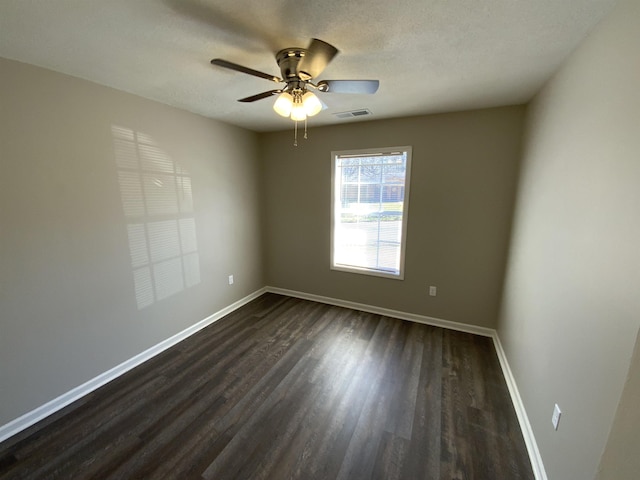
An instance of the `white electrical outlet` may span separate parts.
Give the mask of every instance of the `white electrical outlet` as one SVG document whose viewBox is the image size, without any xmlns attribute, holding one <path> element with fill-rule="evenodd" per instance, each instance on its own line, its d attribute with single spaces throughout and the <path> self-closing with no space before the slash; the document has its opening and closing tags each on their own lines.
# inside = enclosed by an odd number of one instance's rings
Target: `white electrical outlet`
<svg viewBox="0 0 640 480">
<path fill-rule="evenodd" d="M 555 404 L 554 409 L 552 416 L 552 423 L 555 430 L 557 431 L 560 418 L 562 412 L 557 404 Z"/>
<path fill-rule="evenodd" d="M 429 295 L 432 296 L 436 296 L 437 294 L 437 287 L 435 286 L 430 286 L 429 289 Z"/>
<path fill-rule="evenodd" d="M 228 281 L 229 285 L 232 285 L 234 283 L 234 279 L 233 275 L 229 275 L 228 277 Z"/>
</svg>

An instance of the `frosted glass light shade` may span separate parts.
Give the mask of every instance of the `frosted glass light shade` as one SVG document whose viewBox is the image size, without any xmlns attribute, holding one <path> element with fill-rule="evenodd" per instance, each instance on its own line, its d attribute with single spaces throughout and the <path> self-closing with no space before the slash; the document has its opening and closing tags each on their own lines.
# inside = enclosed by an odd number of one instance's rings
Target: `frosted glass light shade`
<svg viewBox="0 0 640 480">
<path fill-rule="evenodd" d="M 301 103 L 294 103 L 292 108 L 291 111 L 291 119 L 295 121 L 302 121 L 306 119 L 307 115 L 303 104 Z"/>
<path fill-rule="evenodd" d="M 315 94 L 311 92 L 306 92 L 302 97 L 302 102 L 307 116 L 314 116 L 322 110 L 322 104 Z"/>
<path fill-rule="evenodd" d="M 291 113 L 293 105 L 293 99 L 292 95 L 287 92 L 283 92 L 283 93 L 279 95 L 275 102 L 273 106 L 274 111 L 280 115 L 284 117 L 288 117 Z"/>
</svg>

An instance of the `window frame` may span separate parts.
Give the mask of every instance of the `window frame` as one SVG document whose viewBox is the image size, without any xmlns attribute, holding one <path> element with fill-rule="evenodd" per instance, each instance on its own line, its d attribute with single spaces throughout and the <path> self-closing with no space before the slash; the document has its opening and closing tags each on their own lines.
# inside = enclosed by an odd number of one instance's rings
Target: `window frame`
<svg viewBox="0 0 640 480">
<path fill-rule="evenodd" d="M 404 280 L 409 201 L 412 154 L 412 146 L 403 146 L 331 151 L 331 193 L 330 266 L 330 270 L 361 274 L 398 280 Z M 340 192 L 336 192 L 336 174 L 338 159 L 349 156 L 353 157 L 382 156 L 403 153 L 407 156 L 405 173 L 400 246 L 400 259 L 398 273 L 383 271 L 385 270 L 341 264 L 336 264 L 335 257 L 336 214 L 340 203 Z"/>
</svg>

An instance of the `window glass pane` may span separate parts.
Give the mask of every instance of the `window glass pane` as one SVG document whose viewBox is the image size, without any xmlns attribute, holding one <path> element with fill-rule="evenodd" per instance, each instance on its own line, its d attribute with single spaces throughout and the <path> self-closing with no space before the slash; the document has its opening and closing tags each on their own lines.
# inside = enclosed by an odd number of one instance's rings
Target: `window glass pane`
<svg viewBox="0 0 640 480">
<path fill-rule="evenodd" d="M 360 166 L 360 183 L 379 183 L 381 174 L 381 164 L 368 164 Z"/>
<path fill-rule="evenodd" d="M 359 176 L 359 167 L 357 166 L 344 166 L 343 169 L 343 173 L 344 181 L 347 182 L 358 182 Z"/>
<path fill-rule="evenodd" d="M 406 170 L 405 165 L 401 164 L 392 164 L 388 165 L 383 165 L 383 179 L 382 181 L 386 184 L 404 184 Z"/>
<path fill-rule="evenodd" d="M 404 233 L 406 229 L 406 194 L 408 183 L 411 147 L 393 148 L 390 154 L 370 154 L 354 152 L 333 152 L 333 206 L 332 268 L 401 278 L 403 274 L 403 265 Z"/>
</svg>

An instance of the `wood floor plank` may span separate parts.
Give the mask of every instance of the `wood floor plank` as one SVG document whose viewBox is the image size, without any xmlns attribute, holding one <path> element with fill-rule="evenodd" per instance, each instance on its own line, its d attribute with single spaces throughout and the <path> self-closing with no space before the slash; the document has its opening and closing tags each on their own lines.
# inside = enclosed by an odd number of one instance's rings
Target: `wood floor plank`
<svg viewBox="0 0 640 480">
<path fill-rule="evenodd" d="M 386 431 L 382 433 L 382 437 L 376 457 L 376 461 L 370 478 L 373 480 L 402 480 L 406 478 L 414 478 L 403 476 L 403 468 L 410 451 L 410 440 Z"/>
<path fill-rule="evenodd" d="M 344 326 L 337 335 L 334 331 L 327 331 L 319 343 L 323 347 L 310 352 L 310 356 L 319 360 L 314 370 L 307 378 L 311 388 L 316 388 L 318 393 L 311 406 L 289 439 L 282 442 L 271 450 L 262 463 L 260 471 L 256 473 L 255 478 L 278 478 L 286 472 L 296 478 L 316 478 L 311 468 L 313 458 L 317 456 L 317 447 L 322 444 L 321 434 L 326 432 L 326 427 L 352 379 L 362 354 L 365 350 L 367 342 L 360 339 L 359 333 L 368 322 L 362 322 L 362 316 L 349 312 L 349 317 L 345 318 Z M 320 478 L 326 478 L 325 470 Z"/>
<path fill-rule="evenodd" d="M 372 367 L 368 373 L 367 381 L 368 385 L 364 404 L 337 477 L 339 479 L 363 479 L 370 478 L 372 474 L 380 441 L 387 421 L 387 417 L 394 400 L 399 401 L 393 383 L 394 373 L 398 373 L 396 368 L 401 356 L 403 345 L 403 322 L 399 322 L 384 317 L 380 324 L 390 330 L 384 333 L 381 327 L 374 335 L 374 339 L 378 333 L 382 340 L 380 352 L 372 352 L 371 361 Z"/>
<path fill-rule="evenodd" d="M 402 356 L 393 372 L 393 377 L 391 381 L 397 390 L 393 396 L 398 400 L 393 402 L 387 416 L 387 423 L 384 430 L 411 441 L 415 411 L 423 352 L 423 345 L 420 334 L 424 329 L 418 325 L 407 322 L 402 322 L 404 334 Z"/>
<path fill-rule="evenodd" d="M 423 353 L 418 384 L 411 442 L 409 446 L 409 451 L 403 465 L 403 478 L 409 478 L 418 480 L 441 479 L 440 472 L 442 413 L 442 329 L 431 327 L 422 330 Z"/>
<path fill-rule="evenodd" d="M 232 439 L 218 457 L 202 474 L 203 479 L 249 478 L 253 470 L 270 446 L 286 437 L 291 424 L 296 424 L 300 421 L 310 404 L 307 399 L 314 396 L 314 392 L 310 389 L 303 388 L 306 383 L 306 376 L 313 367 L 312 362 L 295 362 L 278 383 L 264 398 L 259 405 L 238 428 L 235 423 L 228 428 L 234 431 Z M 300 353 L 309 347 L 306 341 L 301 341 L 296 353 Z M 236 455 L 240 450 L 252 454 L 245 456 Z M 293 358 L 298 357 L 294 353 Z"/>
<path fill-rule="evenodd" d="M 441 478 L 448 478 L 458 480 L 470 478 L 475 478 L 472 459 L 473 451 L 470 445 L 470 438 L 468 412 L 468 406 L 475 404 L 475 392 L 470 389 L 471 379 L 465 376 L 469 369 L 464 368 L 469 365 L 467 348 L 468 342 L 467 334 L 446 330 L 443 334 L 443 366 L 442 389 L 441 470 Z"/>
<path fill-rule="evenodd" d="M 308 480 L 361 479 L 447 479 L 534 480 L 519 426 L 491 339 L 281 295 L 265 294 L 24 432 L 0 444 L 0 479 L 243 479 L 300 479 Z"/>
</svg>

